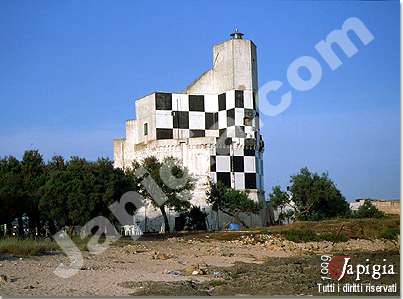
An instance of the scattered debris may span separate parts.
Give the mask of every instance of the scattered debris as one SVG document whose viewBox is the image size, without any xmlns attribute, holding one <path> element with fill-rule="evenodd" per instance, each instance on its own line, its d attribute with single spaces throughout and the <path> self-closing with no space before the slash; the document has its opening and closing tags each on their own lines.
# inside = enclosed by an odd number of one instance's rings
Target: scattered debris
<svg viewBox="0 0 403 299">
<path fill-rule="evenodd" d="M 178 276 L 181 274 L 177 271 L 171 270 L 172 271 L 168 271 L 165 273 L 173 276 Z"/>
<path fill-rule="evenodd" d="M 226 257 L 230 257 L 234 256 L 234 253 L 230 251 L 227 249 L 222 249 L 220 253 L 220 255 Z"/>
<path fill-rule="evenodd" d="M 129 244 L 123 248 L 126 254 L 136 254 L 143 253 L 148 251 L 148 248 L 143 245 L 144 246 L 138 245 L 131 245 Z"/>
<path fill-rule="evenodd" d="M 0 283 L 7 283 L 8 281 L 8 277 L 5 275 L 0 275 Z"/>
<path fill-rule="evenodd" d="M 161 260 L 165 260 L 173 258 L 173 257 L 174 256 L 163 253 L 161 253 L 154 251 L 152 255 L 152 259 Z"/>
<path fill-rule="evenodd" d="M 183 269 L 182 273 L 185 275 L 204 275 L 208 274 L 208 271 L 207 264 L 195 264 L 189 266 L 184 269 Z"/>
</svg>

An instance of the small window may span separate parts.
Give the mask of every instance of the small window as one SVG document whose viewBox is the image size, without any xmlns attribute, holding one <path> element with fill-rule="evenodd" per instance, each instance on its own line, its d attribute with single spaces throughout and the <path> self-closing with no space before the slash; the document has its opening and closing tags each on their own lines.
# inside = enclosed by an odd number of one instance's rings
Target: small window
<svg viewBox="0 0 403 299">
<path fill-rule="evenodd" d="M 241 90 L 235 90 L 235 107 L 238 108 L 244 108 L 244 92 Z"/>
<path fill-rule="evenodd" d="M 252 126 L 253 124 L 253 118 L 248 117 L 244 117 L 244 126 Z"/>
<path fill-rule="evenodd" d="M 144 136 L 147 136 L 148 134 L 148 123 L 144 123 Z"/>
</svg>

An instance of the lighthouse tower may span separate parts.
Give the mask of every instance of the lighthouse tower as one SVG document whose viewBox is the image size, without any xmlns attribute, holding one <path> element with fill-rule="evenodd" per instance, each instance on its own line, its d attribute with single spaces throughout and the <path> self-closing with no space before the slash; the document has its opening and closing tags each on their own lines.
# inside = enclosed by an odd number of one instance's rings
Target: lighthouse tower
<svg viewBox="0 0 403 299">
<path fill-rule="evenodd" d="M 220 181 L 228 187 L 247 191 L 251 199 L 264 203 L 263 170 L 263 158 L 264 144 L 259 129 L 259 105 L 257 95 L 257 70 L 256 47 L 252 40 L 244 39 L 244 35 L 236 29 L 227 40 L 213 46 L 212 66 L 186 87 L 182 93 L 154 92 L 136 100 L 136 119 L 126 121 L 126 137 L 114 140 L 114 159 L 115 167 L 126 168 L 131 166 L 134 160 L 139 161 L 151 155 L 161 158 L 171 156 L 180 159 L 197 180 L 191 204 L 201 207 L 208 213 L 208 224 L 215 229 L 217 216 L 206 203 L 206 184 L 209 178 L 215 181 Z M 158 231 L 163 221 L 161 213 L 150 205 L 137 214 L 145 217 L 137 219 L 144 231 Z M 243 215 L 244 220 L 249 226 L 265 224 L 264 213 L 260 215 Z M 178 214 L 172 211 L 169 215 L 170 227 L 174 229 Z M 220 216 L 220 224 L 226 223 L 224 215 Z"/>
</svg>

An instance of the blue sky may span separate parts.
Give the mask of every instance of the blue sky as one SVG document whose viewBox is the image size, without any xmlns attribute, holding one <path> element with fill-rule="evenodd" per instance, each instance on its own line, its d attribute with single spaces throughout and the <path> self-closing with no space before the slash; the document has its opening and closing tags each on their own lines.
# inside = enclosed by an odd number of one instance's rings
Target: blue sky
<svg viewBox="0 0 403 299">
<path fill-rule="evenodd" d="M 278 92 L 273 94 L 273 101 L 290 88 L 286 79 L 287 68 L 294 59 L 305 55 L 312 56 L 320 62 L 323 70 L 322 79 L 316 87 L 306 92 L 294 92 L 292 105 L 282 114 L 274 117 L 262 116 L 262 134 L 266 142 L 265 163 L 265 185 L 268 192 L 273 185 L 287 186 L 291 174 L 306 166 L 317 172 L 327 171 L 348 200 L 360 197 L 400 198 L 400 112 L 399 1 L 393 1 L 253 1 L 10 1 L 0 2 L 0 101 L 2 108 L 0 114 L 0 156 L 13 155 L 20 157 L 25 149 L 38 148 L 48 160 L 53 154 L 61 154 L 67 157 L 77 155 L 92 159 L 102 156 L 112 157 L 112 139 L 124 136 L 124 121 L 134 117 L 134 99 L 156 90 L 180 91 L 197 76 L 211 66 L 211 48 L 213 44 L 226 39 L 236 26 L 257 44 L 260 86 L 270 80 L 279 80 L 285 83 Z M 336 71 L 330 70 L 314 49 L 314 45 L 350 17 L 359 17 L 376 38 L 365 47 L 356 37 L 352 39 L 358 48 L 358 53 L 350 58 L 337 51 L 343 63 Z"/>
</svg>

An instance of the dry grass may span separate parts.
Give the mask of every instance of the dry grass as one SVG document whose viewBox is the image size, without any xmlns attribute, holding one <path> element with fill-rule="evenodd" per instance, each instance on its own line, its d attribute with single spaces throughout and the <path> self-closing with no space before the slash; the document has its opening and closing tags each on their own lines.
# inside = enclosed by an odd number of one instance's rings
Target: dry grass
<svg viewBox="0 0 403 299">
<path fill-rule="evenodd" d="M 60 252 L 61 250 L 57 243 L 51 239 L 39 239 L 25 238 L 7 237 L 9 238 L 0 239 L 0 254 L 7 254 L 19 257 L 35 256 L 55 252 Z M 89 238 L 82 239 L 79 237 L 73 237 L 72 240 L 78 248 L 82 251 L 88 251 L 87 245 Z"/>
<path fill-rule="evenodd" d="M 300 221 L 287 225 L 282 225 L 272 226 L 264 230 L 270 233 L 282 233 L 291 230 L 310 230 L 318 234 L 331 233 L 338 233 L 341 229 L 341 233 L 352 239 L 378 239 L 384 237 L 386 232 L 392 229 L 400 229 L 400 220 L 399 216 L 391 216 L 381 219 L 370 218 L 358 219 L 337 219 L 318 221 Z"/>
<path fill-rule="evenodd" d="M 187 239 L 197 239 L 206 241 L 210 238 L 213 239 L 226 241 L 239 239 L 244 235 L 273 234 L 279 234 L 291 240 L 299 241 L 303 242 L 319 240 L 340 241 L 345 241 L 349 239 L 396 239 L 400 231 L 400 220 L 399 216 L 390 216 L 380 219 L 369 218 L 367 219 L 337 219 L 317 221 L 298 221 L 291 224 L 283 225 L 274 225 L 269 227 L 244 229 L 241 231 L 226 231 L 203 233 L 195 233 L 179 235 L 177 236 Z"/>
<path fill-rule="evenodd" d="M 58 250 L 58 245 L 54 242 L 50 240 L 46 239 L 36 239 L 38 240 L 30 239 L 8 238 L 0 239 L 0 253 L 5 254 L 9 254 L 15 256 L 30 256 L 44 254 L 54 251 Z"/>
</svg>

